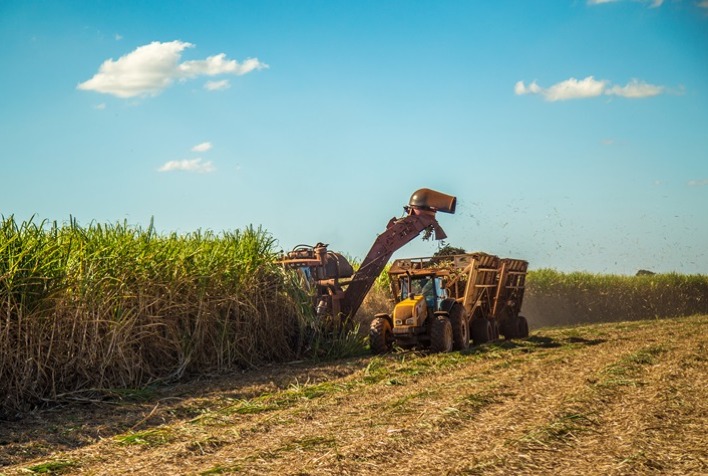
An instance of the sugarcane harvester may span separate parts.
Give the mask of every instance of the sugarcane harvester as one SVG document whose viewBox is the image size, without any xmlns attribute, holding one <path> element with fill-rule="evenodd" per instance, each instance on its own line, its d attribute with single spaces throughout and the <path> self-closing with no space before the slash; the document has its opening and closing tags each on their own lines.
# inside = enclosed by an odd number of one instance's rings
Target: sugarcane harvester
<svg viewBox="0 0 708 476">
<path fill-rule="evenodd" d="M 378 236 L 356 272 L 343 255 L 327 250 L 328 244 L 319 243 L 313 246 L 299 245 L 283 256 L 280 262 L 285 268 L 298 272 L 312 298 L 316 316 L 323 319 L 332 318 L 336 324 L 351 322 L 367 294 L 395 252 L 422 233 L 433 234 L 436 240 L 443 240 L 447 236 L 435 218 L 437 212 L 455 214 L 456 197 L 425 188 L 418 190 L 411 196 L 408 205 L 404 207 L 405 215 L 400 218 L 392 218 L 387 225 L 385 231 Z"/>
</svg>

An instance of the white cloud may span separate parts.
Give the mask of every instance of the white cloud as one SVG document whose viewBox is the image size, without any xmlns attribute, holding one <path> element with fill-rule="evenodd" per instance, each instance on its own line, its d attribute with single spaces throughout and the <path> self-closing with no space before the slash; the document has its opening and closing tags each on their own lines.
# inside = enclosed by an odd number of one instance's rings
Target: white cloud
<svg viewBox="0 0 708 476">
<path fill-rule="evenodd" d="M 203 173 L 208 173 L 216 170 L 211 161 L 207 161 L 203 162 L 201 158 L 197 158 L 193 159 L 189 159 L 169 161 L 162 165 L 158 170 L 160 172 L 183 171 Z"/>
<path fill-rule="evenodd" d="M 211 143 L 209 142 L 204 142 L 199 144 L 192 147 L 191 151 L 196 152 L 204 152 L 209 151 L 213 147 Z"/>
<path fill-rule="evenodd" d="M 98 72 L 90 79 L 78 85 L 78 89 L 89 90 L 112 95 L 122 98 L 155 96 L 168 87 L 176 80 L 185 80 L 204 75 L 211 76 L 222 74 L 242 75 L 257 70 L 268 68 L 266 64 L 254 57 L 240 63 L 235 60 L 228 60 L 223 53 L 200 60 L 180 62 L 183 50 L 195 46 L 189 43 L 180 41 L 170 42 L 155 42 L 141 46 L 116 60 L 108 59 L 100 67 Z"/>
<path fill-rule="evenodd" d="M 140 96 L 156 95 L 171 84 L 178 76 L 178 62 L 184 49 L 193 45 L 178 41 L 163 43 L 155 42 L 140 47 L 115 61 L 111 59 L 106 60 L 100 67 L 98 72 L 90 79 L 78 85 L 78 89 L 95 91 L 125 98 Z"/>
<path fill-rule="evenodd" d="M 662 86 L 653 85 L 640 80 L 634 79 L 624 86 L 610 86 L 610 80 L 596 80 L 592 75 L 580 80 L 573 78 L 560 82 L 547 88 L 540 87 L 535 81 L 526 86 L 523 81 L 518 81 L 515 85 L 514 90 L 516 95 L 535 94 L 540 94 L 548 101 L 552 102 L 573 99 L 579 99 L 596 97 L 604 95 L 611 95 L 635 99 L 655 96 L 664 93 L 666 88 Z"/>
<path fill-rule="evenodd" d="M 595 80 L 592 75 L 581 80 L 573 78 L 558 83 L 543 91 L 543 94 L 548 101 L 553 101 L 595 97 L 601 95 L 607 82 L 603 80 Z"/>
<path fill-rule="evenodd" d="M 116 41 L 119 41 L 123 39 L 123 36 L 119 34 L 115 34 L 114 38 L 115 38 Z"/>
<path fill-rule="evenodd" d="M 664 2 L 664 0 L 630 0 L 639 3 L 648 3 L 650 8 L 656 8 L 661 6 Z M 614 3 L 623 0 L 587 0 L 587 5 L 598 5 L 610 3 Z"/>
<path fill-rule="evenodd" d="M 105 110 L 106 108 L 106 104 L 104 103 L 101 103 L 94 105 L 94 109 L 99 110 Z"/>
<path fill-rule="evenodd" d="M 518 81 L 515 85 L 515 94 L 519 95 L 530 94 L 537 94 L 541 92 L 541 88 L 537 84 L 535 81 L 527 86 L 522 81 Z"/>
<path fill-rule="evenodd" d="M 703 179 L 701 180 L 690 180 L 688 183 L 689 186 L 694 186 L 692 187 L 699 186 L 708 186 L 708 179 Z"/>
<path fill-rule="evenodd" d="M 611 95 L 615 95 L 627 98 L 642 98 L 656 96 L 663 93 L 665 89 L 664 87 L 653 85 L 634 79 L 632 81 L 623 87 L 618 86 L 614 86 L 606 91 L 605 94 Z"/>
<path fill-rule="evenodd" d="M 199 75 L 205 75 L 212 76 L 220 74 L 228 74 L 243 75 L 253 71 L 269 67 L 253 57 L 239 64 L 236 60 L 226 60 L 225 54 L 221 54 L 209 57 L 205 60 L 187 61 L 179 65 L 179 70 L 187 77 L 195 77 Z"/>
<path fill-rule="evenodd" d="M 209 91 L 215 91 L 227 89 L 230 87 L 230 81 L 225 79 L 226 80 L 214 81 L 207 81 L 204 86 L 204 90 L 205 89 Z"/>
<path fill-rule="evenodd" d="M 698 7 L 708 9 L 708 0 L 702 0 L 696 4 Z"/>
</svg>

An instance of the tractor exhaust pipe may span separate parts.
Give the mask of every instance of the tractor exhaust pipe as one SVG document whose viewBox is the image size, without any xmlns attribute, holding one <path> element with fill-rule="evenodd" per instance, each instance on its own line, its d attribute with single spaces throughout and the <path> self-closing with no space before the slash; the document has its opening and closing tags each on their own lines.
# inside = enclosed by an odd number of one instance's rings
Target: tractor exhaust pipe
<svg viewBox="0 0 708 476">
<path fill-rule="evenodd" d="M 411 197 L 409 203 L 410 208 L 422 210 L 428 210 L 436 212 L 443 212 L 453 214 L 455 213 L 456 203 L 456 197 L 432 190 L 427 188 L 423 188 L 416 191 Z"/>
</svg>

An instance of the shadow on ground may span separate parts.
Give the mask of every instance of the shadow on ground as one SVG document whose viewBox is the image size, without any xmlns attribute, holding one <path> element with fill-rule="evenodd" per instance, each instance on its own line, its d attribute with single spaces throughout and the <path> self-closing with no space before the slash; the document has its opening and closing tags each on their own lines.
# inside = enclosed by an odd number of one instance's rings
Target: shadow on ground
<svg viewBox="0 0 708 476">
<path fill-rule="evenodd" d="M 0 420 L 0 468 L 7 465 L 14 465 L 46 456 L 58 451 L 66 451 L 88 445 L 130 431 L 135 431 L 180 420 L 189 420 L 209 410 L 232 404 L 235 400 L 248 399 L 263 393 L 305 382 L 314 383 L 324 380 L 343 377 L 366 367 L 366 359 L 352 358 L 329 362 L 298 362 L 273 364 L 256 369 L 224 375 L 195 378 L 188 382 L 156 388 L 85 392 L 59 402 L 53 402 L 24 415 L 17 415 L 14 421 Z"/>
</svg>

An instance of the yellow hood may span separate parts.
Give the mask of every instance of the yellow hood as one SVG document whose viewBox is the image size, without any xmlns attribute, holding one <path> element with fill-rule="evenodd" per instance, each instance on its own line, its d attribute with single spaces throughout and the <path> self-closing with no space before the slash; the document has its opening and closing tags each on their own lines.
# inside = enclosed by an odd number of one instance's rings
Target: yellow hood
<svg viewBox="0 0 708 476">
<path fill-rule="evenodd" d="M 394 327 L 407 326 L 417 326 L 421 325 L 427 314 L 427 307 L 425 299 L 422 295 L 415 295 L 412 297 L 401 301 L 395 306 L 393 314 Z"/>
</svg>

